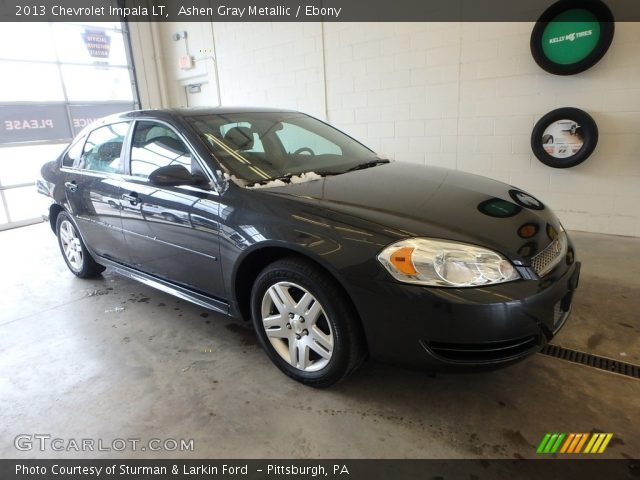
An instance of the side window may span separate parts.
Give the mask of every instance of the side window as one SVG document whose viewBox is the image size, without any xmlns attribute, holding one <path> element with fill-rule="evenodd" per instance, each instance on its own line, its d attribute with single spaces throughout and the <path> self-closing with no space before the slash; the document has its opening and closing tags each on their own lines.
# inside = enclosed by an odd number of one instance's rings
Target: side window
<svg viewBox="0 0 640 480">
<path fill-rule="evenodd" d="M 99 128 L 90 133 L 85 144 L 78 168 L 99 172 L 114 173 L 120 171 L 122 149 L 125 137 L 129 126 L 128 122 L 107 125 Z"/>
<path fill-rule="evenodd" d="M 83 151 L 84 143 L 86 137 L 84 136 L 76 140 L 76 142 L 72 144 L 63 157 L 62 162 L 63 167 L 71 168 L 72 167 L 79 162 Z"/>
<path fill-rule="evenodd" d="M 158 123 L 146 121 L 140 121 L 136 123 L 131 150 L 131 175 L 143 178 L 147 178 L 151 172 L 161 167 L 175 164 L 182 165 L 193 174 L 202 173 L 199 168 L 197 162 L 193 161 L 188 148 L 172 129 Z"/>
<path fill-rule="evenodd" d="M 282 122 L 282 128 L 276 132 L 279 139 L 288 154 L 293 154 L 295 153 L 321 155 L 325 154 L 336 155 L 342 155 L 342 149 L 337 145 L 325 138 L 301 127 L 290 123 Z M 311 152 L 308 151 L 310 148 Z"/>
</svg>

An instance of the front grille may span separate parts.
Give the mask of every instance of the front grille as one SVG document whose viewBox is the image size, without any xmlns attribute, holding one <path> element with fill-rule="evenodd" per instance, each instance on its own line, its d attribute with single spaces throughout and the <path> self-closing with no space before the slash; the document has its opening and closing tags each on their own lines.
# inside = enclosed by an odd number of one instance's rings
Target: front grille
<svg viewBox="0 0 640 480">
<path fill-rule="evenodd" d="M 458 362 L 487 363 L 504 360 L 522 355 L 538 347 L 538 336 L 529 336 L 521 338 L 507 341 L 485 343 L 469 344 L 462 344 L 438 342 L 431 342 L 425 345 L 433 354 L 447 360 Z"/>
<path fill-rule="evenodd" d="M 567 252 L 568 241 L 565 233 L 561 231 L 557 238 L 550 243 L 546 248 L 531 258 L 530 263 L 535 272 L 541 277 L 551 271 L 557 264 L 561 262 Z"/>
</svg>

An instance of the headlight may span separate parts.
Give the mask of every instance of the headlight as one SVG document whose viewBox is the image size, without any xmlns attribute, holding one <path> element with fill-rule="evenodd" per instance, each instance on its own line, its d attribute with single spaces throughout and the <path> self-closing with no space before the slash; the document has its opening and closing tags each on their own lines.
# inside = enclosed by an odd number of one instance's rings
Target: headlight
<svg viewBox="0 0 640 480">
<path fill-rule="evenodd" d="M 476 246 L 450 241 L 421 238 L 414 238 L 397 242 L 385 248 L 377 257 L 380 262 L 394 278 L 402 282 L 422 285 L 446 287 L 469 287 L 496 284 L 512 281 L 521 278 L 511 262 L 501 255 L 491 250 Z"/>
</svg>

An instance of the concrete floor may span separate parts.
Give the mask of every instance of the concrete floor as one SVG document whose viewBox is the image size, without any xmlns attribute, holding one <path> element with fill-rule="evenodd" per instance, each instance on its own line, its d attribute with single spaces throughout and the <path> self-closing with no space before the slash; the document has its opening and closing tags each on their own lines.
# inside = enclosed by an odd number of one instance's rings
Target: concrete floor
<svg viewBox="0 0 640 480">
<path fill-rule="evenodd" d="M 0 457 L 219 458 L 480 458 L 535 457 L 535 447 L 546 432 L 615 432 L 615 436 L 604 456 L 612 458 L 640 458 L 640 381 L 539 355 L 507 369 L 483 374 L 429 376 L 369 362 L 349 380 L 329 390 L 318 391 L 297 384 L 280 373 L 258 347 L 252 331 L 228 319 L 112 273 L 91 281 L 77 279 L 67 270 L 48 225 L 42 224 L 0 233 L 2 307 L 0 317 Z M 580 289 L 575 302 L 573 316 L 557 338 L 556 344 L 640 364 L 640 239 L 572 233 L 584 265 Z M 17 452 L 12 444 L 16 434 L 47 433 L 60 438 L 129 439 L 180 438 L 196 440 L 194 452 L 138 452 L 77 454 L 73 452 Z"/>
</svg>

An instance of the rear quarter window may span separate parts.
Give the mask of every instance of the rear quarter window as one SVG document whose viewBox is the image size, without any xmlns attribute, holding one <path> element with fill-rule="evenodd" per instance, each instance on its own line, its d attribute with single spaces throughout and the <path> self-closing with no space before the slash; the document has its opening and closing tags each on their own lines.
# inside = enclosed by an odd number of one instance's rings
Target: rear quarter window
<svg viewBox="0 0 640 480">
<path fill-rule="evenodd" d="M 86 137 L 84 136 L 75 141 L 68 149 L 64 155 L 62 159 L 62 166 L 65 167 L 70 168 L 78 164 L 83 151 L 84 144 Z"/>
<path fill-rule="evenodd" d="M 98 128 L 90 133 L 84 146 L 78 168 L 97 172 L 112 173 L 119 172 L 121 167 L 121 156 L 123 148 L 123 143 L 129 127 L 129 122 L 124 122 L 107 125 Z"/>
</svg>

